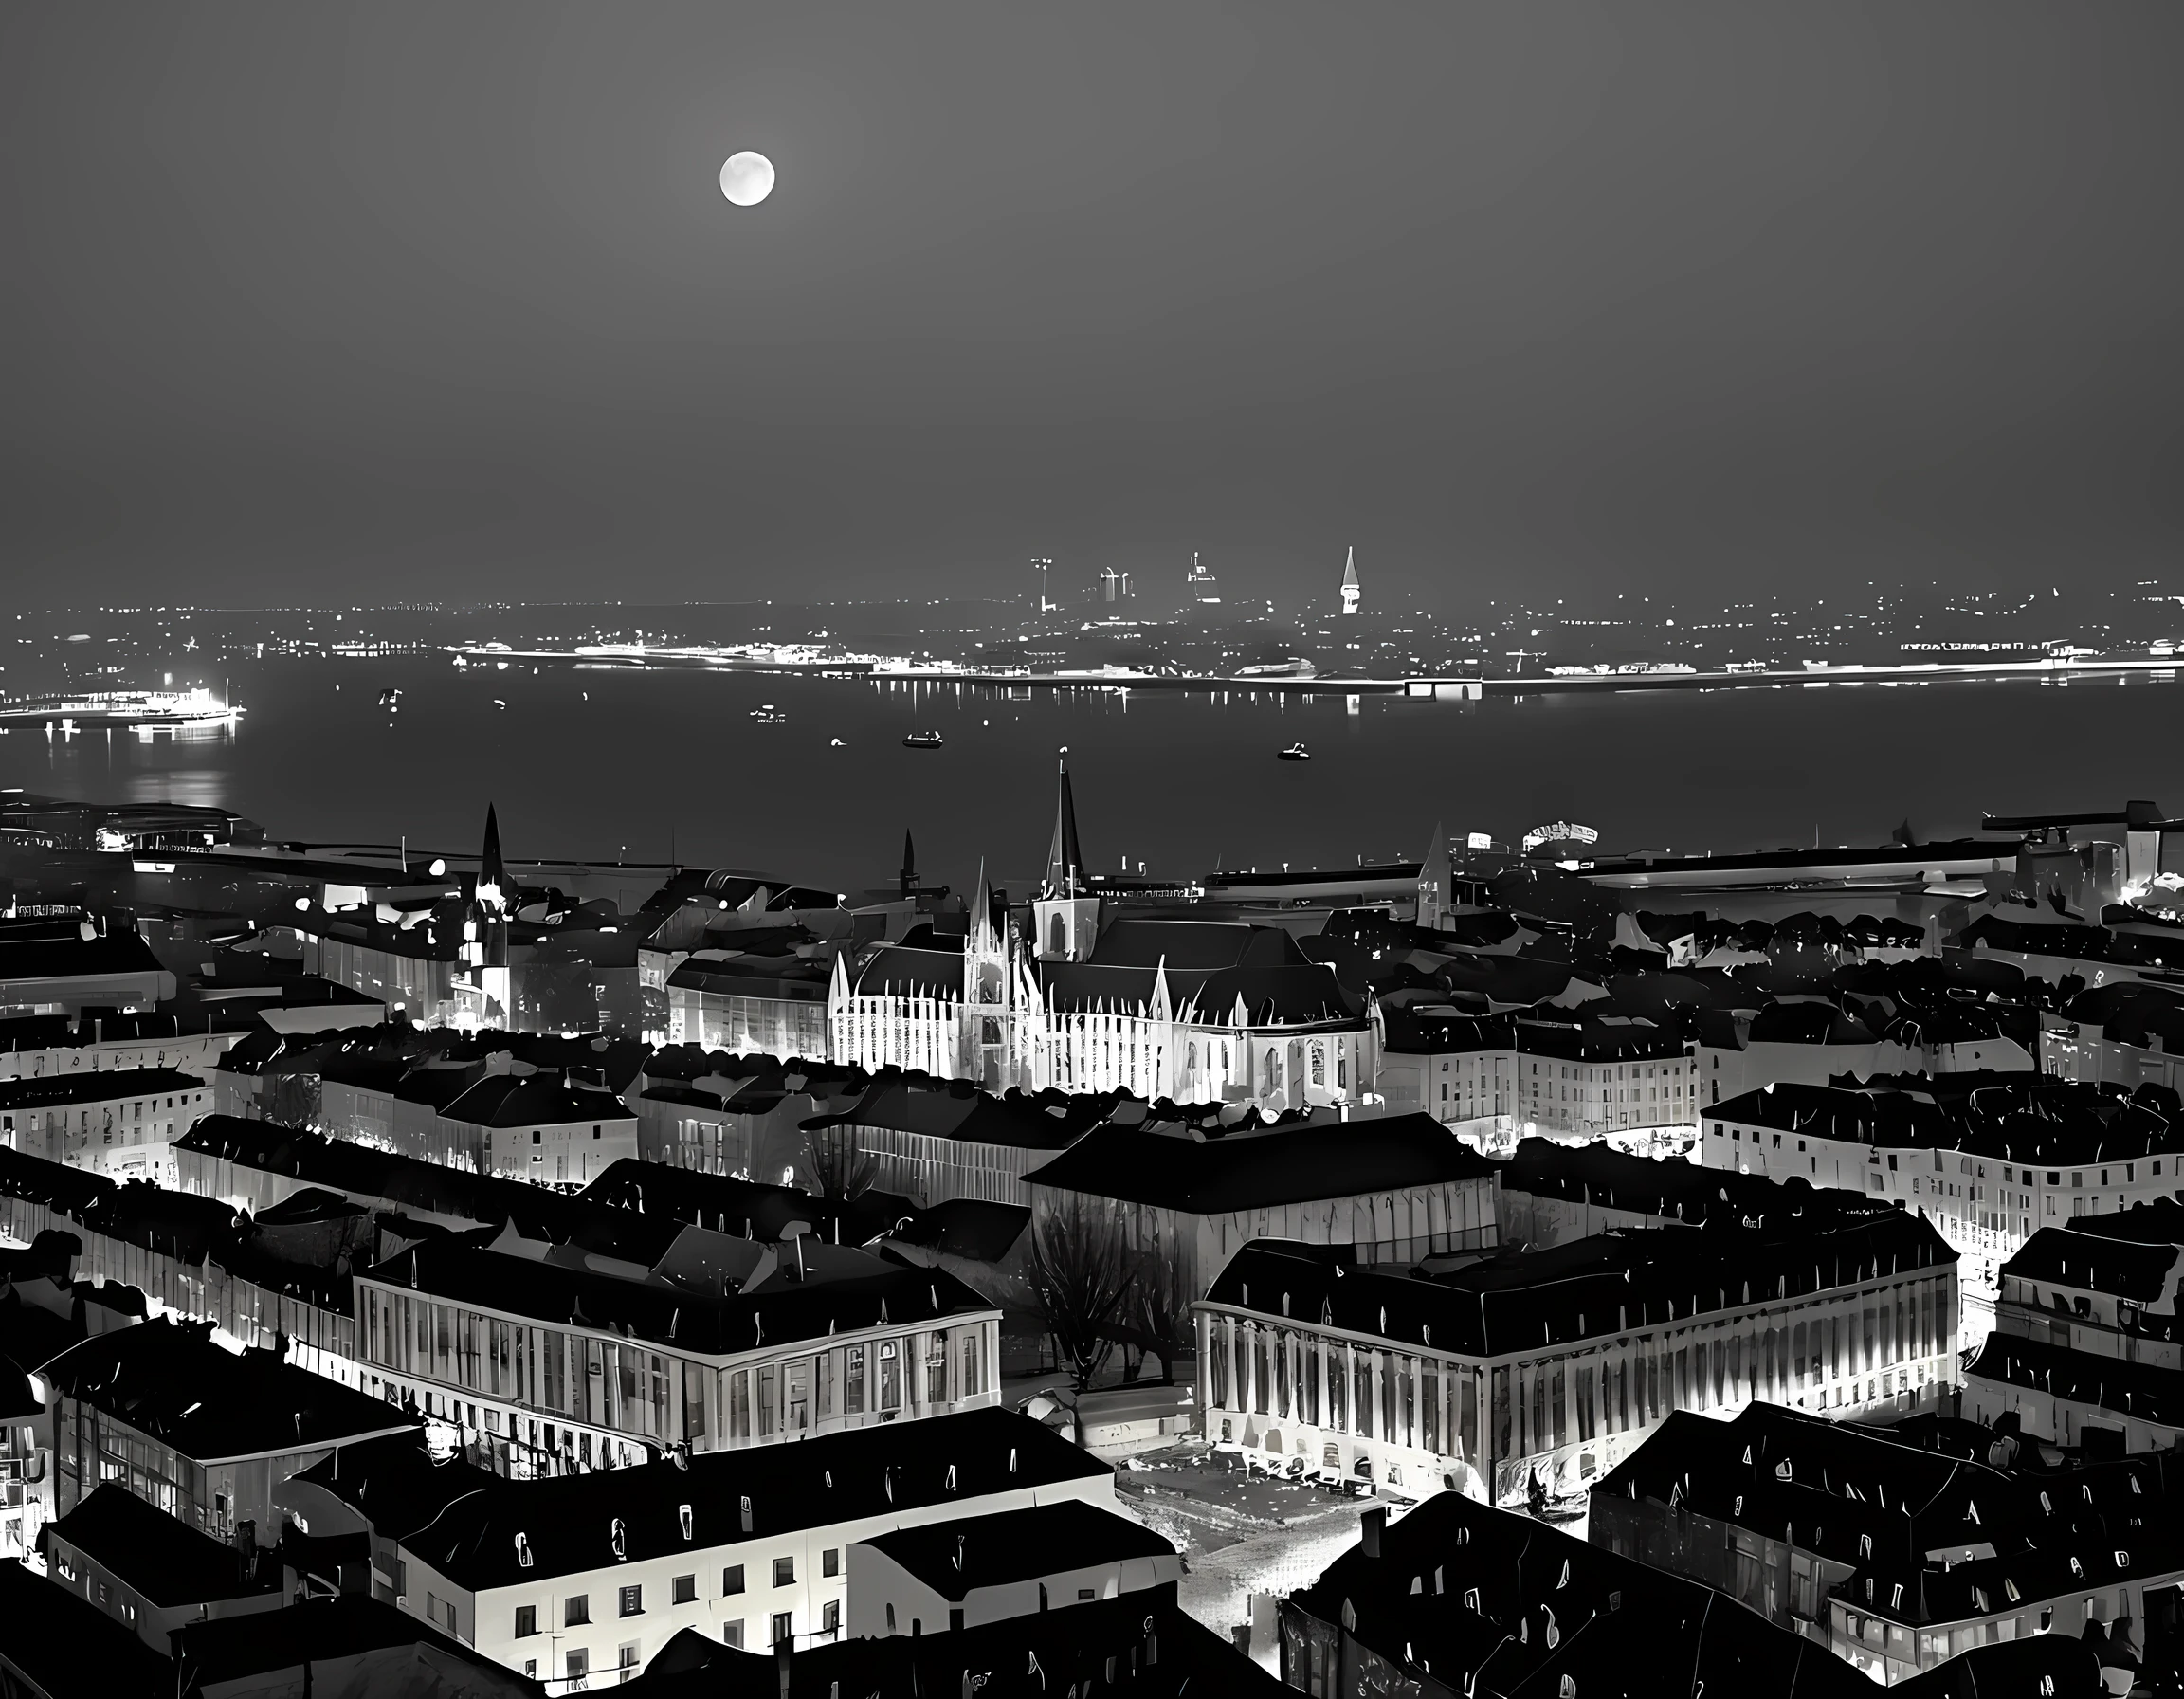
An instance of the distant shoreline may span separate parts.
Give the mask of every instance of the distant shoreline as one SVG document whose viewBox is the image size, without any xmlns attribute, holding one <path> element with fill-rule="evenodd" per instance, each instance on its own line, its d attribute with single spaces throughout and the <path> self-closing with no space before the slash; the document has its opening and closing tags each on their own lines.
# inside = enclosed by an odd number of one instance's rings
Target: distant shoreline
<svg viewBox="0 0 2184 1699">
<path fill-rule="evenodd" d="M 464 646 L 447 650 L 464 665 L 551 664 L 618 670 L 708 670 L 868 679 L 872 682 L 1005 690 L 1175 691 L 1205 694 L 1397 695 L 1415 700 L 1465 700 L 1553 694 L 1668 690 L 1727 690 L 1973 682 L 2176 679 L 2180 663 L 2170 659 L 2084 660 L 1889 664 L 1707 670 L 1571 671 L 1526 677 L 1434 676 L 1377 678 L 1320 674 L 1255 676 L 1152 673 L 1124 668 L 1034 672 L 916 665 L 870 655 L 774 654 L 681 649 L 523 649 Z"/>
</svg>

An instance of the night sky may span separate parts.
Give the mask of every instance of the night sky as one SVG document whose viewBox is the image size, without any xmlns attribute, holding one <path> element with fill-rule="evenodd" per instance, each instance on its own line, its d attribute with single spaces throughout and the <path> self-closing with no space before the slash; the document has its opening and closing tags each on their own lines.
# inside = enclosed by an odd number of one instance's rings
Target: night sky
<svg viewBox="0 0 2184 1699">
<path fill-rule="evenodd" d="M 0 19 L 0 563 L 17 604 L 868 596 L 1020 593 L 1027 556 L 1055 556 L 1062 580 L 1115 564 L 1165 588 L 1199 547 L 1237 593 L 1326 594 L 1353 542 L 1373 594 L 1738 593 L 1899 577 L 2009 587 L 2168 573 L 2184 529 L 2177 398 L 2184 391 L 2184 8 L 2154 5 L 1275 6 L 399 5 L 13 5 Z M 728 207 L 715 174 L 737 148 L 771 155 L 780 186 L 760 209 Z"/>
</svg>

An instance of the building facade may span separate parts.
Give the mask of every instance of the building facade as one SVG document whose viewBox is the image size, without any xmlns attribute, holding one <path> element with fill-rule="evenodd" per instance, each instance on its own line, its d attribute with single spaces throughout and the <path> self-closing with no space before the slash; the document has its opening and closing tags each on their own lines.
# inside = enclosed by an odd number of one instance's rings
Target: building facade
<svg viewBox="0 0 2184 1699">
<path fill-rule="evenodd" d="M 1732 1413 L 1757 1398 L 1882 1420 L 1937 1407 L 1956 1382 L 1955 1253 L 1917 1218 L 1854 1204 L 1789 1220 L 1632 1232 L 1427 1273 L 1359 1267 L 1329 1250 L 1262 1241 L 1234 1256 L 1197 1308 L 1199 1398 L 1210 1441 L 1274 1473 L 1373 1487 L 1412 1500 L 1451 1489 L 1502 1503 L 1586 1489 L 1676 1410 Z"/>
</svg>

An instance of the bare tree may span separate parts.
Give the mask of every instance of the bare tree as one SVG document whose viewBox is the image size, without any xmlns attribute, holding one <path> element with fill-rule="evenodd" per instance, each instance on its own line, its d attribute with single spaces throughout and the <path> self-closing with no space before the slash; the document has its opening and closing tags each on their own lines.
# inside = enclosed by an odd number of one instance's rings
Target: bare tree
<svg viewBox="0 0 2184 1699">
<path fill-rule="evenodd" d="M 1156 1243 L 1141 1251 L 1134 1266 L 1125 1314 L 1140 1348 L 1160 1359 L 1162 1380 L 1174 1382 L 1177 1360 L 1192 1338 L 1190 1316 L 1194 1297 L 1184 1278 L 1178 1255 Z"/>
<path fill-rule="evenodd" d="M 1069 1372 L 1075 1391 L 1083 1392 L 1107 1363 L 1115 1345 L 1112 1324 L 1131 1290 L 1134 1266 L 1118 1222 L 1103 1211 L 1089 1207 L 1082 1195 L 1071 1194 L 1034 1220 L 1030 1246 L 1028 1284 L 1043 1321 Z"/>
</svg>

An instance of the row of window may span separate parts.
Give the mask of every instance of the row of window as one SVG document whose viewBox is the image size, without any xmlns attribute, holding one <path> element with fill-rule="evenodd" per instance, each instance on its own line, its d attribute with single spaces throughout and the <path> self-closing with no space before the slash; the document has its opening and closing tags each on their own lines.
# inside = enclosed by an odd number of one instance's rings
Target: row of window
<svg viewBox="0 0 2184 1699">
<path fill-rule="evenodd" d="M 590 1594 L 577 1594 L 563 1597 L 561 1618 L 564 1629 L 588 1625 L 592 1622 Z M 636 1583 L 615 1589 L 617 1617 L 628 1618 L 646 1614 L 644 1584 Z M 669 1584 L 669 1603 L 674 1606 L 693 1605 L 699 1601 L 699 1582 L 696 1573 L 672 1578 Z M 724 1566 L 719 1596 L 724 1599 L 744 1596 L 748 1590 L 747 1566 L 740 1563 Z M 514 1638 L 527 1638 L 538 1634 L 537 1605 L 515 1606 L 513 1627 Z M 796 1584 L 795 1558 L 790 1554 L 771 1560 L 772 1586 L 779 1589 Z M 842 1547 L 824 1548 L 821 1559 L 823 1578 L 838 1578 L 842 1572 Z"/>
</svg>

